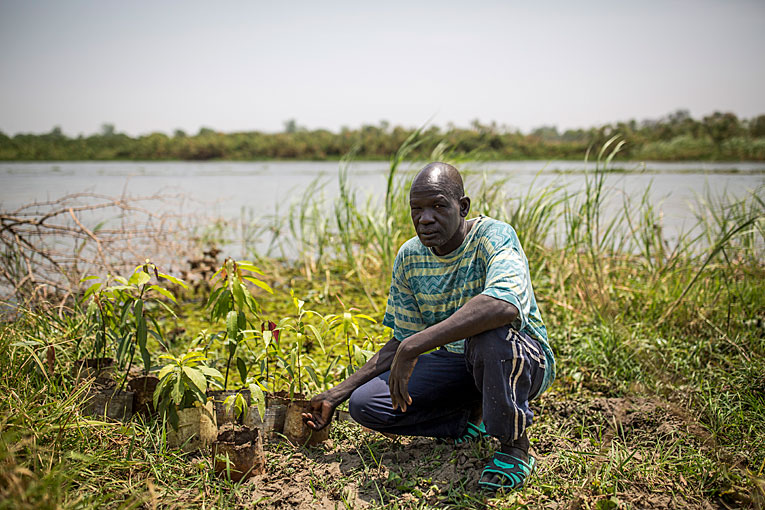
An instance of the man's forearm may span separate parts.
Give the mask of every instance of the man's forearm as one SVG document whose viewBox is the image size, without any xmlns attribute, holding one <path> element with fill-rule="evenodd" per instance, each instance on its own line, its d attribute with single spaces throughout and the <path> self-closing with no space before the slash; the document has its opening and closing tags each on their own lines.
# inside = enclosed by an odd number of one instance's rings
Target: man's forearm
<svg viewBox="0 0 765 510">
<path fill-rule="evenodd" d="M 352 375 L 336 386 L 327 391 L 336 405 L 348 399 L 353 391 L 370 380 L 390 369 L 393 359 L 400 344 L 395 338 L 391 338 L 380 350 Z"/>
<path fill-rule="evenodd" d="M 455 341 L 461 340 L 498 327 L 510 324 L 518 317 L 518 310 L 513 304 L 482 294 L 474 297 L 470 300 L 447 319 L 409 337 L 401 344 L 402 354 L 406 354 L 408 358 L 416 357 L 423 353 Z"/>
</svg>

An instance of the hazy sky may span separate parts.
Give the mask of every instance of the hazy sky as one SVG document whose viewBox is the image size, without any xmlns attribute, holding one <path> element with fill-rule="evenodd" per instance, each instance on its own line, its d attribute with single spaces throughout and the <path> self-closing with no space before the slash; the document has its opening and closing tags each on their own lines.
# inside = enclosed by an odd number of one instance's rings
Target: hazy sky
<svg viewBox="0 0 765 510">
<path fill-rule="evenodd" d="M 289 117 L 309 128 L 356 127 L 385 120 L 395 125 L 416 126 L 424 123 L 468 125 L 474 118 L 527 130 L 547 123 L 563 128 L 595 125 L 618 120 L 656 118 L 683 107 L 697 117 L 722 109 L 747 118 L 765 112 L 765 0 L 570 1 L 352 2 L 315 1 L 299 2 L 126 1 L 0 0 L 0 130 L 6 133 L 45 132 L 59 124 L 68 135 L 97 132 L 102 123 L 115 123 L 117 130 L 135 134 L 182 129 L 194 134 L 202 125 L 223 131 L 248 130 L 279 131 Z"/>
</svg>

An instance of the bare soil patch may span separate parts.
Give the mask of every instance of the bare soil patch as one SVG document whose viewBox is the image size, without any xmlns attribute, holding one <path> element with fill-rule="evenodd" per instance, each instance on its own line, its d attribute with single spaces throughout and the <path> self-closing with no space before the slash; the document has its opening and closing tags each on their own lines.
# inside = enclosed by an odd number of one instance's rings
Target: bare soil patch
<svg viewBox="0 0 765 510">
<path fill-rule="evenodd" d="M 511 508 L 524 505 L 565 509 L 604 508 L 718 508 L 721 504 L 683 477 L 681 468 L 660 459 L 660 449 L 679 444 L 684 448 L 709 448 L 709 438 L 696 433 L 700 427 L 659 399 L 594 397 L 570 399 L 546 398 L 538 402 L 539 420 L 532 430 L 532 451 L 538 460 L 538 469 L 526 489 L 507 495 L 494 496 L 480 491 L 476 483 L 487 459 L 497 445 L 492 443 L 455 446 L 440 444 L 429 438 L 387 438 L 375 433 L 364 432 L 356 424 L 337 423 L 331 439 L 314 448 L 296 448 L 285 442 L 266 443 L 266 473 L 242 483 L 236 490 L 236 505 L 246 507 L 309 510 L 343 508 L 380 508 L 395 501 L 401 507 L 464 507 L 467 501 L 474 508 Z M 561 485 L 561 478 L 569 482 Z"/>
</svg>

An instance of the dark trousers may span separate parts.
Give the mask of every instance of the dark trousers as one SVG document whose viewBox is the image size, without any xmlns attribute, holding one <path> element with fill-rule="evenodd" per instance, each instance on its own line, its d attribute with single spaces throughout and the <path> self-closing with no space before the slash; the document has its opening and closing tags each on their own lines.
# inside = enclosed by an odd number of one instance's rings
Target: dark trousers
<svg viewBox="0 0 765 510">
<path fill-rule="evenodd" d="M 528 402 L 535 397 L 543 381 L 545 366 L 545 356 L 537 341 L 506 326 L 479 334 L 466 340 L 465 354 L 452 353 L 442 349 L 419 356 L 407 388 L 413 402 L 405 412 L 392 408 L 388 384 L 389 370 L 353 391 L 349 403 L 350 413 L 354 420 L 371 429 L 395 434 L 444 438 L 455 438 L 464 434 L 471 411 L 478 405 L 482 406 L 484 423 L 488 434 L 506 441 L 518 438 L 532 422 L 533 415 Z"/>
</svg>

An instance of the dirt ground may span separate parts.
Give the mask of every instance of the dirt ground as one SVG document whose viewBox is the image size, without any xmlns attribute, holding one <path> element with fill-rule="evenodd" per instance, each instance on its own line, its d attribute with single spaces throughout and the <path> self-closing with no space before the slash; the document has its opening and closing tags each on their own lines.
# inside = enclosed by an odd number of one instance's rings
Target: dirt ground
<svg viewBox="0 0 765 510">
<path fill-rule="evenodd" d="M 491 495 L 480 490 L 476 483 L 496 444 L 481 443 L 456 446 L 441 444 L 430 438 L 390 438 L 363 430 L 354 423 L 335 423 L 329 441 L 315 448 L 295 448 L 281 441 L 266 442 L 267 473 L 244 482 L 236 488 L 236 505 L 243 507 L 308 510 L 344 508 L 413 507 L 485 508 L 542 507 L 574 510 L 579 509 L 653 508 L 657 509 L 746 507 L 763 508 L 756 495 L 730 494 L 727 501 L 707 495 L 697 480 L 685 479 L 683 462 L 695 462 L 697 453 L 714 446 L 709 435 L 673 404 L 653 399 L 596 398 L 584 399 L 556 399 L 553 394 L 537 403 L 536 412 L 539 418 L 530 432 L 537 468 L 526 489 L 509 494 Z M 746 460 L 733 458 L 726 461 L 737 465 Z"/>
</svg>

